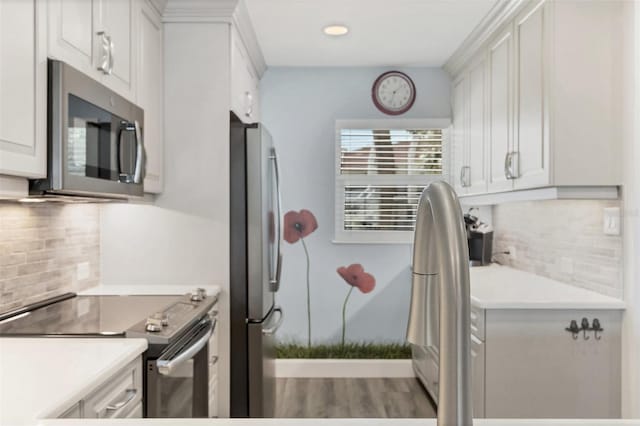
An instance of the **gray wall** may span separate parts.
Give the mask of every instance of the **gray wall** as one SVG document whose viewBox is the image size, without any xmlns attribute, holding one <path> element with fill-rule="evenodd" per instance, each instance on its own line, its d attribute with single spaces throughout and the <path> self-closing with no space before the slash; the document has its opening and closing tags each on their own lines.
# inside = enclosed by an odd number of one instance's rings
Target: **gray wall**
<svg viewBox="0 0 640 426">
<path fill-rule="evenodd" d="M 349 305 L 347 338 L 354 341 L 399 342 L 404 340 L 410 285 L 410 244 L 332 244 L 334 224 L 334 128 L 336 119 L 383 119 L 387 117 L 376 109 L 371 100 L 371 86 L 378 75 L 387 70 L 380 68 L 273 68 L 268 70 L 261 82 L 262 121 L 273 135 L 281 161 L 283 211 L 309 209 L 316 215 L 319 229 L 306 239 L 312 260 L 311 278 L 313 339 L 317 342 L 336 341 L 340 337 L 342 303 L 349 288 L 336 273 L 337 267 L 359 262 L 378 279 L 376 289 L 367 295 L 354 290 Z M 300 242 L 293 245 L 285 244 L 282 283 L 278 301 L 286 310 L 286 320 L 279 334 L 282 341 L 306 341 L 305 257 Z M 417 99 L 412 109 L 400 118 L 450 118 L 449 78 L 442 69 L 424 68 L 400 69 L 412 77 L 417 86 Z"/>
</svg>

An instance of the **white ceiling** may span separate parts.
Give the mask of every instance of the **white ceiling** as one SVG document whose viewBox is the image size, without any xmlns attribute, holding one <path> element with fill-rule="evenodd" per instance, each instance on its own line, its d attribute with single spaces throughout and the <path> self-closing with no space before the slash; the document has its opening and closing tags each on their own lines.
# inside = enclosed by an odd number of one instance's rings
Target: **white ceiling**
<svg viewBox="0 0 640 426">
<path fill-rule="evenodd" d="M 246 0 L 252 22 L 268 66 L 442 66 L 497 1 L 495 0 Z M 350 33 L 345 37 L 330 38 L 322 33 L 323 26 L 336 23 L 348 25 Z"/>
</svg>

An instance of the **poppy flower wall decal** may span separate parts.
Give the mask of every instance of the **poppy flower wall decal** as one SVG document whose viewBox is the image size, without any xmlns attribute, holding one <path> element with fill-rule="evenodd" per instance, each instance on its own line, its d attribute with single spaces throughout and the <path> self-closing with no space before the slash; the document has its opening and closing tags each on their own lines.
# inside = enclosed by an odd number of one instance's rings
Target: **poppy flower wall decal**
<svg viewBox="0 0 640 426">
<path fill-rule="evenodd" d="M 370 293 L 375 287 L 376 281 L 374 276 L 366 272 L 361 264 L 352 264 L 346 267 L 339 267 L 336 272 L 342 277 L 347 284 L 351 286 L 345 298 L 342 311 L 342 338 L 341 345 L 343 349 L 345 345 L 346 329 L 346 310 L 349 299 L 354 288 L 357 288 L 364 294 Z"/>
<path fill-rule="evenodd" d="M 305 240 L 305 238 L 315 231 L 318 227 L 317 221 L 313 213 L 309 210 L 303 209 L 298 212 L 294 211 L 287 212 L 284 217 L 284 238 L 290 245 L 300 241 L 304 249 L 306 260 L 306 278 L 307 300 L 308 332 L 307 346 L 311 347 L 311 307 L 310 284 L 310 258 L 308 249 Z"/>
</svg>

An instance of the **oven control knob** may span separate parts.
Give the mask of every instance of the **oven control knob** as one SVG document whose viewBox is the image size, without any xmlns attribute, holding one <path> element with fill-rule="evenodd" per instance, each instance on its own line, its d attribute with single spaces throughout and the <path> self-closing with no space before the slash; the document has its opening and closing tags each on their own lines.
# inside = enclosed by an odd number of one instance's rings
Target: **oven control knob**
<svg viewBox="0 0 640 426">
<path fill-rule="evenodd" d="M 207 297 L 206 290 L 202 288 L 198 288 L 192 293 L 191 298 L 191 300 L 195 302 L 199 302 L 203 300 Z"/>
<path fill-rule="evenodd" d="M 157 332 L 162 331 L 162 325 L 157 323 L 153 321 L 147 320 L 146 326 L 145 327 L 146 331 L 151 332 Z"/>
<path fill-rule="evenodd" d="M 145 329 L 151 332 L 157 332 L 161 331 L 163 327 L 168 326 L 169 323 L 167 315 L 161 312 L 157 312 L 147 319 Z"/>
</svg>

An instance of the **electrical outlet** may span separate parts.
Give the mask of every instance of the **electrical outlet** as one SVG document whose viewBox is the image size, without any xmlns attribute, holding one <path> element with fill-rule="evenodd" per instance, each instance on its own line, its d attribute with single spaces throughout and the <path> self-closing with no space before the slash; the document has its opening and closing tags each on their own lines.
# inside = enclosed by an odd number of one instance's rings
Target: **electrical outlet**
<svg viewBox="0 0 640 426">
<path fill-rule="evenodd" d="M 509 255 L 508 255 L 511 259 L 516 260 L 517 258 L 517 254 L 516 247 L 514 246 L 510 246 L 506 249 L 509 253 Z"/>
<path fill-rule="evenodd" d="M 605 235 L 620 235 L 621 231 L 621 227 L 620 208 L 616 207 L 610 208 L 604 208 L 603 221 L 603 231 Z"/>
<path fill-rule="evenodd" d="M 90 266 L 89 262 L 85 262 L 77 264 L 77 280 L 80 281 L 88 279 L 90 275 Z"/>
</svg>

